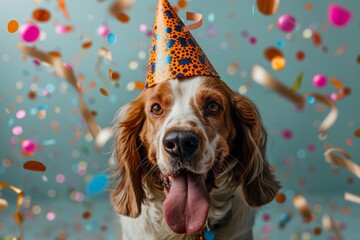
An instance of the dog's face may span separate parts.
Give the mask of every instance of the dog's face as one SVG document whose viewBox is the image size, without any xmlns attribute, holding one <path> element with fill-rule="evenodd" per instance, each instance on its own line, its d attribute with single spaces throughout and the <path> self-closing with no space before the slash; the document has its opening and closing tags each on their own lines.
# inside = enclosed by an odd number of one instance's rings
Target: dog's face
<svg viewBox="0 0 360 240">
<path fill-rule="evenodd" d="M 139 97 L 121 110 L 116 128 L 118 135 L 115 143 L 116 171 L 119 176 L 117 185 L 113 191 L 113 203 L 115 208 L 119 213 L 134 217 L 139 216 L 141 209 L 141 203 L 145 198 L 143 184 L 152 185 L 160 189 L 159 181 L 163 186 L 166 198 L 163 205 L 165 218 L 171 229 L 177 233 L 195 233 L 203 227 L 207 217 L 209 206 L 209 195 L 214 188 L 227 186 L 216 186 L 217 175 L 224 171 L 228 171 L 228 186 L 235 186 L 242 185 L 245 197 L 250 206 L 260 206 L 272 200 L 278 190 L 278 184 L 271 173 L 265 157 L 266 134 L 255 106 L 246 98 L 235 93 L 222 81 L 215 77 L 195 77 L 181 80 L 175 79 L 162 82 L 151 88 L 144 90 Z"/>
</svg>

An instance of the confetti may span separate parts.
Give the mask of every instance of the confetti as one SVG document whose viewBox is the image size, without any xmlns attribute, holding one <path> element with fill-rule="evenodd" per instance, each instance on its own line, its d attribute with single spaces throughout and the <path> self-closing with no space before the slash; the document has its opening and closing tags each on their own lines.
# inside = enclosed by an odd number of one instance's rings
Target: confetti
<svg viewBox="0 0 360 240">
<path fill-rule="evenodd" d="M 330 112 L 323 121 L 320 125 L 319 130 L 319 136 L 324 137 L 331 127 L 336 121 L 338 114 L 338 110 L 335 103 L 327 98 L 326 96 L 316 93 L 309 93 L 301 95 L 293 91 L 289 88 L 281 83 L 268 73 L 264 68 L 259 65 L 254 65 L 251 73 L 253 80 L 259 84 L 264 86 L 276 92 L 281 96 L 287 99 L 292 102 L 299 107 L 303 107 L 306 99 L 309 97 L 313 98 L 313 99 L 326 105 L 330 108 Z"/>
<path fill-rule="evenodd" d="M 115 17 L 121 22 L 124 23 L 128 23 L 130 21 L 130 17 L 125 13 L 124 12 L 120 12 L 116 14 L 115 13 Z"/>
<path fill-rule="evenodd" d="M 313 31 L 312 34 L 312 41 L 314 46 L 317 47 L 321 45 L 322 45 L 322 39 L 321 35 L 317 32 Z"/>
<path fill-rule="evenodd" d="M 286 195 L 283 193 L 278 193 L 275 198 L 276 202 L 280 204 L 284 203 L 286 200 Z"/>
<path fill-rule="evenodd" d="M 339 56 L 343 55 L 346 51 L 347 49 L 347 45 L 343 44 L 338 47 L 340 48 L 337 48 L 334 54 L 335 56 Z"/>
<path fill-rule="evenodd" d="M 76 91 L 78 95 L 79 106 L 82 114 L 85 120 L 92 135 L 95 139 L 101 130 L 101 129 L 93 118 L 87 106 L 83 96 L 77 80 L 71 68 L 66 67 L 62 61 L 58 58 L 52 56 L 47 53 L 40 51 L 33 47 L 29 47 L 20 43 L 16 46 L 20 51 L 33 57 L 41 60 L 54 67 L 55 72 L 61 77 L 65 78 L 73 87 Z M 105 50 L 105 57 L 110 58 L 109 60 L 111 61 L 111 54 L 109 55 Z M 101 149 L 103 146 L 95 146 L 96 149 Z"/>
<path fill-rule="evenodd" d="M 108 25 L 104 23 L 104 24 L 99 27 L 97 31 L 98 35 L 103 38 L 104 38 L 110 33 L 110 29 Z"/>
<path fill-rule="evenodd" d="M 46 171 L 46 167 L 43 163 L 36 161 L 28 161 L 23 164 L 23 168 L 27 170 L 40 172 L 44 172 Z"/>
<path fill-rule="evenodd" d="M 299 61 L 303 61 L 305 58 L 305 53 L 302 51 L 298 51 L 296 54 L 296 59 Z"/>
<path fill-rule="evenodd" d="M 345 191 L 344 198 L 345 200 L 359 204 L 360 204 L 360 196 L 356 195 L 346 192 Z"/>
<path fill-rule="evenodd" d="M 101 88 L 99 89 L 101 94 L 105 96 L 108 96 L 109 95 L 107 91 L 103 88 Z"/>
<path fill-rule="evenodd" d="M 324 154 L 325 160 L 330 164 L 332 164 L 346 168 L 348 171 L 352 173 L 360 179 L 360 166 L 357 164 L 351 161 L 351 156 L 345 151 L 343 149 L 334 147 L 327 150 Z M 344 157 L 342 157 L 332 154 L 333 152 L 337 152 L 341 154 Z"/>
<path fill-rule="evenodd" d="M 295 29 L 296 25 L 296 20 L 292 15 L 288 14 L 284 14 L 280 16 L 277 21 L 277 25 L 279 29 L 280 30 L 287 33 L 291 32 Z"/>
<path fill-rule="evenodd" d="M 256 1 L 258 9 L 262 14 L 267 15 L 271 15 L 275 14 L 278 8 L 280 1 L 281 0 L 258 0 Z"/>
<path fill-rule="evenodd" d="M 69 25 L 59 24 L 57 24 L 55 28 L 55 32 L 60 35 L 62 35 L 69 32 L 73 31 L 74 27 L 73 29 L 73 26 Z"/>
<path fill-rule="evenodd" d="M 113 33 L 109 33 L 107 36 L 108 43 L 112 45 L 114 45 L 116 43 L 117 39 L 116 35 Z"/>
<path fill-rule="evenodd" d="M 289 223 L 293 216 L 294 215 L 290 212 L 284 212 L 286 213 L 282 213 L 280 216 L 279 227 L 280 229 L 284 229 L 287 223 Z"/>
<path fill-rule="evenodd" d="M 22 150 L 26 152 L 32 153 L 36 151 L 36 143 L 32 140 L 24 140 L 22 143 Z"/>
<path fill-rule="evenodd" d="M 8 21 L 7 27 L 7 31 L 10 33 L 16 33 L 19 27 L 19 22 L 18 24 L 17 20 L 13 20 L 15 19 Z"/>
<path fill-rule="evenodd" d="M 328 8 L 328 21 L 335 27 L 344 27 L 351 21 L 352 15 L 351 11 L 350 11 L 344 7 L 337 4 L 330 4 Z"/>
<path fill-rule="evenodd" d="M 326 86 L 327 84 L 327 77 L 325 75 L 321 74 L 316 74 L 313 78 L 313 85 L 318 88 L 322 88 Z"/>
<path fill-rule="evenodd" d="M 264 50 L 264 56 L 267 60 L 271 62 L 273 58 L 277 57 L 280 56 L 278 57 L 283 57 L 283 54 L 281 50 L 275 47 L 269 47 Z"/>
<path fill-rule="evenodd" d="M 107 175 L 105 174 L 97 174 L 99 175 L 94 175 L 90 181 L 89 182 L 86 189 L 87 193 L 91 196 L 94 196 L 100 194 L 107 186 L 109 182 L 109 179 Z"/>
<path fill-rule="evenodd" d="M 39 27 L 35 24 L 31 23 L 26 23 L 20 27 L 19 33 L 22 40 L 28 43 L 30 43 L 34 42 L 38 40 L 40 36 L 40 31 Z"/>
<path fill-rule="evenodd" d="M 70 17 L 68 12 L 67 7 L 65 3 L 65 0 L 57 0 L 58 5 L 60 9 L 63 13 L 65 18 L 69 20 L 70 20 Z"/>
<path fill-rule="evenodd" d="M 341 233 L 339 228 L 339 224 L 330 216 L 326 214 L 322 216 L 322 222 L 323 228 L 329 231 L 333 232 L 336 238 L 334 239 L 338 240 L 342 240 L 344 239 Z"/>
<path fill-rule="evenodd" d="M 0 182 L 0 190 L 4 188 L 6 188 L 16 193 L 17 195 L 16 207 L 13 217 L 18 226 L 20 234 L 18 237 L 14 237 L 10 239 L 12 240 L 23 240 L 24 238 L 23 221 L 23 217 L 21 213 L 20 214 L 20 209 L 24 201 L 24 193 L 21 189 L 11 185 L 5 182 Z"/>
<path fill-rule="evenodd" d="M 293 199 L 293 205 L 297 208 L 301 215 L 303 219 L 306 223 L 312 222 L 315 218 L 315 217 L 311 212 L 307 202 L 304 196 L 299 194 L 296 194 Z"/>
<path fill-rule="evenodd" d="M 285 65 L 286 65 L 286 61 L 284 57 L 280 56 L 278 56 L 274 57 L 271 61 L 271 65 L 274 70 L 279 71 L 283 69 L 284 69 Z"/>
<path fill-rule="evenodd" d="M 303 76 L 304 74 L 302 71 L 297 77 L 294 84 L 292 85 L 291 90 L 295 92 L 299 90 L 301 86 L 303 80 Z"/>
<path fill-rule="evenodd" d="M 35 19 L 37 21 L 41 22 L 45 22 L 49 21 L 51 17 L 51 13 L 46 9 L 42 8 L 37 8 L 39 9 L 35 9 L 32 14 L 33 19 Z"/>
<path fill-rule="evenodd" d="M 8 208 L 9 205 L 6 199 L 0 198 L 0 210 L 4 210 Z"/>
</svg>

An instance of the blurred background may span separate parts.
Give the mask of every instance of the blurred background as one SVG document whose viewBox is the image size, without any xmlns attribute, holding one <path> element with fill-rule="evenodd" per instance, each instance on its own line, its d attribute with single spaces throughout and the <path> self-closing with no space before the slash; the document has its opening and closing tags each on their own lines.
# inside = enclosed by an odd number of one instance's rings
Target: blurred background
<svg viewBox="0 0 360 240">
<path fill-rule="evenodd" d="M 56 74 L 52 66 L 22 52 L 16 47 L 18 43 L 33 46 L 51 56 L 60 56 L 66 67 L 74 71 L 90 114 L 101 128 L 110 127 L 116 111 L 137 96 L 143 88 L 152 36 L 152 28 L 157 0 L 83 0 L 79 1 L 59 0 L 1 0 L 0 5 L 0 183 L 0 239 L 11 239 L 20 233 L 13 215 L 16 210 L 17 194 L 9 189 L 7 184 L 23 190 L 25 195 L 21 210 L 25 239 L 115 239 L 115 217 L 109 202 L 107 170 L 112 146 L 111 138 L 99 151 L 94 148 L 94 139 L 80 110 L 77 92 L 67 79 Z M 360 204 L 343 199 L 345 191 L 360 196 L 360 180 L 345 168 L 329 165 L 324 158 L 324 152 L 331 147 L 338 147 L 348 152 L 354 162 L 360 164 L 360 113 L 359 109 L 360 97 L 360 29 L 359 2 L 342 0 L 327 1 L 305 0 L 291 1 L 221 0 L 169 0 L 187 25 L 192 22 L 185 21 L 186 10 L 203 14 L 203 26 L 191 32 L 226 83 L 233 89 L 253 100 L 259 108 L 269 135 L 268 157 L 282 186 L 281 193 L 272 203 L 260 209 L 254 231 L 255 239 L 359 239 Z M 318 127 L 329 112 L 328 107 L 309 98 L 301 109 L 271 90 L 257 84 L 251 77 L 251 69 L 254 64 L 260 64 L 279 81 L 301 94 L 313 92 L 323 94 L 336 104 L 339 112 L 337 120 L 325 136 L 319 136 Z M 295 196 L 303 196 L 306 200 L 299 211 Z M 332 224 L 328 225 L 327 216 L 331 216 Z M 36 161 L 34 166 L 27 161 Z"/>
</svg>

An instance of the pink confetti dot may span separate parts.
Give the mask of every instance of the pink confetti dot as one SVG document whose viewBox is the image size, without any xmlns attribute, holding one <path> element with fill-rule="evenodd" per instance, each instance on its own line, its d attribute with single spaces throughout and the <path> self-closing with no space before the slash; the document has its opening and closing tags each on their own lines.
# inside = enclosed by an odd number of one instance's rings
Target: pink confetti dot
<svg viewBox="0 0 360 240">
<path fill-rule="evenodd" d="M 110 33 L 110 29 L 107 24 L 105 24 L 101 25 L 98 29 L 97 32 L 100 37 L 104 38 Z"/>
<path fill-rule="evenodd" d="M 262 217 L 262 218 L 264 222 L 268 222 L 272 219 L 271 218 L 270 214 L 265 213 Z"/>
<path fill-rule="evenodd" d="M 36 150 L 36 143 L 32 140 L 26 140 L 22 142 L 22 147 L 23 151 L 32 153 L 33 152 Z"/>
<path fill-rule="evenodd" d="M 280 30 L 284 32 L 290 32 L 294 30 L 296 26 L 296 20 L 292 15 L 288 14 L 284 14 L 279 17 L 277 21 L 277 25 Z"/>
<path fill-rule="evenodd" d="M 23 130 L 24 129 L 20 126 L 15 126 L 12 130 L 13 135 L 18 136 L 22 134 Z"/>
<path fill-rule="evenodd" d="M 26 115 L 26 111 L 24 110 L 19 110 L 16 114 L 16 118 L 19 119 L 23 119 Z"/>
<path fill-rule="evenodd" d="M 325 75 L 321 74 L 318 74 L 313 77 L 313 85 L 318 88 L 322 88 L 326 86 L 327 84 L 327 78 Z"/>
<path fill-rule="evenodd" d="M 63 64 L 68 70 L 73 71 L 73 70 L 72 66 L 68 63 L 66 63 L 64 62 Z"/>
<path fill-rule="evenodd" d="M 40 30 L 38 26 L 32 23 L 26 23 L 20 27 L 20 29 L 19 33 L 22 40 L 29 43 L 37 41 L 40 35 Z"/>
<path fill-rule="evenodd" d="M 352 17 L 352 13 L 347 9 L 339 5 L 335 4 L 330 4 L 328 10 L 328 21 L 335 27 L 345 27 L 350 21 Z"/>
<path fill-rule="evenodd" d="M 53 221 L 56 217 L 55 213 L 53 212 L 48 212 L 46 216 L 47 220 L 49 221 Z"/>
<path fill-rule="evenodd" d="M 310 152 L 314 152 L 316 149 L 315 145 L 311 144 L 310 143 L 307 147 L 307 150 Z"/>
<path fill-rule="evenodd" d="M 292 131 L 290 129 L 286 129 L 284 130 L 283 130 L 281 134 L 284 139 L 288 140 L 292 139 L 293 135 Z"/>
<path fill-rule="evenodd" d="M 141 32 L 146 32 L 147 28 L 146 24 L 140 24 L 139 29 Z"/>
<path fill-rule="evenodd" d="M 249 41 L 250 43 L 250 44 L 254 45 L 258 42 L 257 41 L 256 37 L 250 37 Z"/>
<path fill-rule="evenodd" d="M 330 95 L 330 99 L 334 101 L 338 100 L 338 94 L 336 93 L 331 93 Z"/>
<path fill-rule="evenodd" d="M 147 37 L 152 37 L 153 33 L 152 31 L 147 31 L 146 34 Z"/>
<path fill-rule="evenodd" d="M 56 177 L 56 182 L 59 183 L 63 183 L 65 180 L 65 176 L 62 174 L 57 174 Z"/>
<path fill-rule="evenodd" d="M 66 33 L 68 30 L 67 26 L 62 24 L 58 24 L 55 28 L 55 31 L 56 33 L 61 35 Z"/>
</svg>

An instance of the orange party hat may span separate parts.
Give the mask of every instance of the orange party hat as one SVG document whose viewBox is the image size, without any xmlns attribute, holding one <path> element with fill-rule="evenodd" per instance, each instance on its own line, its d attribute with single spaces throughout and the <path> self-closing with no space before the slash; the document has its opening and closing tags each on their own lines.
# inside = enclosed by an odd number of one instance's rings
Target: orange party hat
<svg viewBox="0 0 360 240">
<path fill-rule="evenodd" d="M 154 25 L 152 45 L 148 65 L 147 82 L 146 87 L 149 88 L 160 82 L 176 78 L 180 79 L 185 77 L 200 76 L 213 76 L 220 77 L 192 35 L 189 31 L 184 31 L 185 26 L 172 7 L 167 0 L 159 0 Z"/>
</svg>

